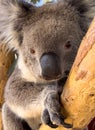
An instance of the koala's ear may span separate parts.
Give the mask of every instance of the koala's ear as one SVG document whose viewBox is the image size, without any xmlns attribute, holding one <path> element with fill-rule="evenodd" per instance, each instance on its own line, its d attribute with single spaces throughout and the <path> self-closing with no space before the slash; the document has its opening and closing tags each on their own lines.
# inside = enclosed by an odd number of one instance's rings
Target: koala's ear
<svg viewBox="0 0 95 130">
<path fill-rule="evenodd" d="M 74 7 L 77 12 L 78 15 L 79 13 L 80 18 L 80 22 L 79 20 L 80 24 L 80 25 L 84 31 L 87 31 L 87 29 L 91 21 L 95 15 L 95 0 L 63 0 L 69 4 L 67 5 Z"/>
<path fill-rule="evenodd" d="M 23 0 L 0 0 L 0 41 L 4 43 L 8 43 L 7 44 L 10 49 L 18 49 L 20 43 L 22 38 L 21 33 L 24 23 L 25 25 L 27 20 L 28 19 L 30 14 L 33 15 L 31 14 L 35 11 L 35 7 L 31 5 L 32 4 L 26 2 Z"/>
<path fill-rule="evenodd" d="M 92 17 L 94 17 L 95 13 L 95 0 L 66 0 L 64 1 L 68 2 L 69 5 L 74 6 L 77 11 L 81 14 L 84 14 L 91 18 Z"/>
</svg>

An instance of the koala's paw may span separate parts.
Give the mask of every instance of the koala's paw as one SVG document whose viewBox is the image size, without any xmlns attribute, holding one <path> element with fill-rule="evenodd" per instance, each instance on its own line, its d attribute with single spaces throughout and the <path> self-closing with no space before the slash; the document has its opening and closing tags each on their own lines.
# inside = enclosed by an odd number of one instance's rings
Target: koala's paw
<svg viewBox="0 0 95 130">
<path fill-rule="evenodd" d="M 61 125 L 65 127 L 66 128 L 72 128 L 72 125 L 70 124 L 68 124 L 64 122 L 64 118 L 62 114 L 60 113 L 61 109 L 61 106 L 59 102 L 59 97 L 57 93 L 50 93 L 47 97 L 45 101 L 45 108 L 43 112 L 42 111 L 42 115 L 41 119 L 42 117 L 42 122 L 53 128 L 56 128 Z"/>
<path fill-rule="evenodd" d="M 56 128 L 60 125 L 62 125 L 66 128 L 72 128 L 72 125 L 70 124 L 65 123 L 64 120 L 64 116 L 63 118 L 62 114 L 51 113 L 47 111 L 49 110 L 45 109 L 43 112 L 42 116 L 42 120 L 44 123 L 52 128 Z"/>
</svg>

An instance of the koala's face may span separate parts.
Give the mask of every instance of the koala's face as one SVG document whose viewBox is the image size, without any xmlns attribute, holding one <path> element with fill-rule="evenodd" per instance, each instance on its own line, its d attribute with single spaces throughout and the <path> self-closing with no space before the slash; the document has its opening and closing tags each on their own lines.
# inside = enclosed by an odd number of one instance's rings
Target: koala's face
<svg viewBox="0 0 95 130">
<path fill-rule="evenodd" d="M 7 1 L 2 0 L 1 2 L 0 0 L 0 10 L 1 8 L 0 15 L 1 16 L 0 23 L 0 38 L 3 42 L 7 42 L 10 48 L 13 48 L 17 50 L 19 56 L 17 65 L 21 72 L 21 76 L 27 80 L 32 82 L 45 83 L 61 79 L 61 78 L 66 76 L 70 70 L 77 52 L 80 42 L 88 27 L 88 23 L 89 19 L 87 16 L 88 6 L 90 2 L 91 1 L 79 0 L 65 0 L 62 2 L 54 3 L 50 3 L 45 5 L 41 7 L 35 7 L 30 4 L 24 2 L 24 0 L 19 1 L 17 0 L 5 0 Z M 93 13 L 92 12 L 90 16 L 92 16 Z M 88 15 L 90 14 L 89 12 Z"/>
<path fill-rule="evenodd" d="M 35 11 L 34 18 L 34 22 L 32 21 L 32 17 L 31 19 L 28 26 L 24 26 L 23 29 L 23 39 L 18 51 L 19 55 L 19 62 L 22 58 L 23 60 L 23 64 L 24 64 L 26 68 L 20 67 L 22 63 L 18 65 L 22 71 L 24 78 L 32 80 L 34 79 L 35 82 L 48 82 L 52 81 L 57 80 L 67 75 L 73 63 L 80 42 L 83 35 L 83 33 L 79 25 L 78 21 L 78 17 L 75 13 L 74 10 L 67 8 L 66 10 L 64 6 L 60 5 L 60 8 L 64 8 L 60 11 L 58 7 L 52 4 L 52 5 L 48 5 L 42 9 L 41 7 L 36 13 Z M 27 68 L 29 73 L 25 72 Z M 52 11 L 53 5 L 55 7 Z M 50 6 L 52 8 L 49 10 Z M 25 73 L 27 74 L 25 76 L 24 73 Z"/>
</svg>

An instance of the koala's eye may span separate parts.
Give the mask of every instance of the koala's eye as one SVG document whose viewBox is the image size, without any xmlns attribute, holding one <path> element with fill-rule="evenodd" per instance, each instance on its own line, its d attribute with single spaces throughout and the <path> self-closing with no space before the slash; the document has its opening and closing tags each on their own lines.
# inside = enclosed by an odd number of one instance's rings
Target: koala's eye
<svg viewBox="0 0 95 130">
<path fill-rule="evenodd" d="M 71 41 L 67 41 L 64 46 L 66 49 L 70 49 L 72 45 L 71 46 Z"/>
<path fill-rule="evenodd" d="M 31 54 L 35 54 L 35 50 L 31 48 L 30 51 Z"/>
</svg>

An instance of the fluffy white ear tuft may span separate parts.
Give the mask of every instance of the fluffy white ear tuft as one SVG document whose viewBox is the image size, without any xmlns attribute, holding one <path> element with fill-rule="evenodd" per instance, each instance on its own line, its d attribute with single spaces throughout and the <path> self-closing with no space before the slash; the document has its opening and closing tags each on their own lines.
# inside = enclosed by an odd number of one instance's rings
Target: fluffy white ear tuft
<svg viewBox="0 0 95 130">
<path fill-rule="evenodd" d="M 7 44 L 10 49 L 12 49 L 16 50 L 19 46 L 19 38 L 20 34 L 23 24 L 25 24 L 25 20 L 27 19 L 27 15 L 29 14 L 29 10 L 31 12 L 32 5 L 22 0 L 0 0 L 0 41 L 6 43 L 7 43 Z"/>
</svg>

